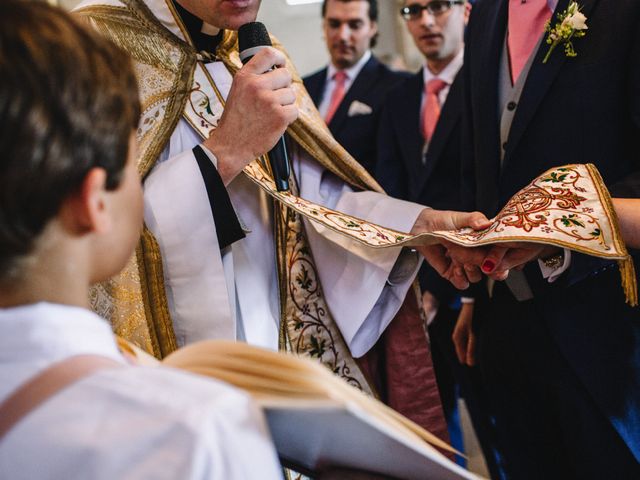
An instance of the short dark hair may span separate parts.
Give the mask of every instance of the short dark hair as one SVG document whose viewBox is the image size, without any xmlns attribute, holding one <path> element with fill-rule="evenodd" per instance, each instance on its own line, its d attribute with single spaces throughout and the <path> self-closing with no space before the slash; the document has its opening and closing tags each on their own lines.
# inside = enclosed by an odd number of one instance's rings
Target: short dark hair
<svg viewBox="0 0 640 480">
<path fill-rule="evenodd" d="M 46 225 L 58 212 L 63 200 L 79 188 L 88 172 L 95 167 L 103 168 L 107 174 L 107 189 L 117 189 L 126 162 L 131 131 L 138 126 L 140 107 L 136 79 L 128 56 L 114 45 L 90 31 L 88 26 L 81 25 L 66 12 L 43 3 L 18 0 L 1 0 L 0 5 L 0 278 L 13 276 L 17 259 L 30 253 L 36 240 Z"/>
<path fill-rule="evenodd" d="M 378 18 L 378 5 L 377 0 L 334 0 L 346 3 L 353 1 L 365 1 L 369 4 L 368 15 L 371 22 L 377 22 Z M 324 18 L 326 14 L 328 0 L 323 0 L 321 14 L 322 12 L 322 18 Z M 375 47 L 377 42 L 378 34 L 377 32 L 376 35 L 371 39 L 370 46 L 371 48 Z"/>
<path fill-rule="evenodd" d="M 367 1 L 369 5 L 369 19 L 373 22 L 377 22 L 378 18 L 378 7 L 377 0 L 335 0 L 340 1 L 346 3 L 353 1 Z M 326 5 L 329 0 L 323 0 L 322 7 L 322 17 L 324 18 L 326 13 L 326 9 L 327 9 Z"/>
</svg>

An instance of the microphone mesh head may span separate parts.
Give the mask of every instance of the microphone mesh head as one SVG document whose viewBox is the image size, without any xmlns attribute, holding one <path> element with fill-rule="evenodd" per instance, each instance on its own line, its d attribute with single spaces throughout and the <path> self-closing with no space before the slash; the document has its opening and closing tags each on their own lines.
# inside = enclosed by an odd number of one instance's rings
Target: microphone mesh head
<svg viewBox="0 0 640 480">
<path fill-rule="evenodd" d="M 266 28 L 261 22 L 251 22 L 243 25 L 239 28 L 238 33 L 239 51 L 241 52 L 247 49 L 259 46 L 271 46 L 272 44 Z"/>
</svg>

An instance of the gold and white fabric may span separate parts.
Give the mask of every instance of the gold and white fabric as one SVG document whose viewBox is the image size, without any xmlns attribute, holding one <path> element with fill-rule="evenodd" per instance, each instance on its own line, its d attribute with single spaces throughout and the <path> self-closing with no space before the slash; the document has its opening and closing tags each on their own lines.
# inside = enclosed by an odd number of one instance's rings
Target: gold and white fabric
<svg viewBox="0 0 640 480">
<path fill-rule="evenodd" d="M 313 225 L 250 181 L 254 169 L 248 168 L 227 187 L 233 204 L 249 232 L 247 237 L 220 253 L 204 186 L 191 150 L 217 126 L 234 73 L 240 66 L 235 33 L 226 32 L 218 52 L 219 62 L 203 63 L 188 41 L 188 37 L 170 2 L 126 0 L 108 4 L 89 1 L 81 4 L 77 13 L 87 19 L 92 26 L 132 53 L 141 89 L 143 114 L 138 135 L 140 142 L 139 168 L 145 184 L 145 233 L 137 254 L 123 276 L 94 290 L 93 304 L 97 311 L 111 319 L 117 333 L 160 357 L 175 349 L 178 345 L 206 338 L 244 339 L 252 343 L 316 357 L 348 381 L 367 390 L 364 379 L 353 359 L 371 348 L 401 306 L 419 266 L 418 257 L 397 247 L 376 250 L 340 232 Z M 292 65 L 301 117 L 287 130 L 293 141 L 294 191 L 313 202 L 401 230 L 409 230 L 423 207 L 386 197 L 372 178 L 334 141 L 305 91 Z"/>
</svg>

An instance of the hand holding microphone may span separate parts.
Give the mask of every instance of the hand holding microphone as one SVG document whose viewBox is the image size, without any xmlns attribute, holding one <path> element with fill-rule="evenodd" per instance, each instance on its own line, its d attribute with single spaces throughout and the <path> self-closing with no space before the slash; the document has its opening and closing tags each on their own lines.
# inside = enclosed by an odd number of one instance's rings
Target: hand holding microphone
<svg viewBox="0 0 640 480">
<path fill-rule="evenodd" d="M 255 55 L 235 74 L 220 123 L 203 145 L 215 154 L 218 160 L 218 170 L 225 184 L 230 183 L 242 170 L 246 165 L 271 149 L 282 140 L 282 136 L 288 126 L 297 119 L 298 110 L 295 104 L 295 94 L 291 86 L 292 78 L 287 69 L 273 67 L 284 67 L 286 58 L 281 52 L 271 47 L 263 47 L 255 50 Z M 288 170 L 279 169 L 281 178 L 285 175 L 288 180 Z M 285 186 L 281 180 L 276 184 L 281 188 Z M 282 158 L 270 154 L 270 158 Z M 287 160 L 286 169 L 290 168 Z M 272 166 L 275 175 L 276 169 Z"/>
</svg>

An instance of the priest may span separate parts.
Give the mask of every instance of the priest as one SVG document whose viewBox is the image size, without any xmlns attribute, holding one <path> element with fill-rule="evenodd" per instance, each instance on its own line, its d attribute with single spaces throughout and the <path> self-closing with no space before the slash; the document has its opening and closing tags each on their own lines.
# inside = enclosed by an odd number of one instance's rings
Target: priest
<svg viewBox="0 0 640 480">
<path fill-rule="evenodd" d="M 239 60 L 236 29 L 256 18 L 261 0 L 86 0 L 75 12 L 132 55 L 140 86 L 143 111 L 138 132 L 138 169 L 144 181 L 145 228 L 136 254 L 121 277 L 94 290 L 92 299 L 95 310 L 111 318 L 115 331 L 161 357 L 181 345 L 206 338 L 226 338 L 314 357 L 354 386 L 384 399 L 392 406 L 438 435 L 446 436 L 428 352 L 428 344 L 412 284 L 422 259 L 417 252 L 398 248 L 372 249 L 340 233 L 351 225 L 309 221 L 274 199 L 272 192 L 259 189 L 246 166 L 269 150 L 285 131 L 293 170 L 290 180 L 291 194 L 394 230 L 417 233 L 434 229 L 488 226 L 483 215 L 434 211 L 419 205 L 387 197 L 364 169 L 333 139 L 308 96 L 295 69 L 280 46 L 261 50 L 244 67 Z M 435 246 L 420 250 L 443 275 L 462 288 L 468 283 L 464 271 L 446 256 L 443 247 Z"/>
</svg>

